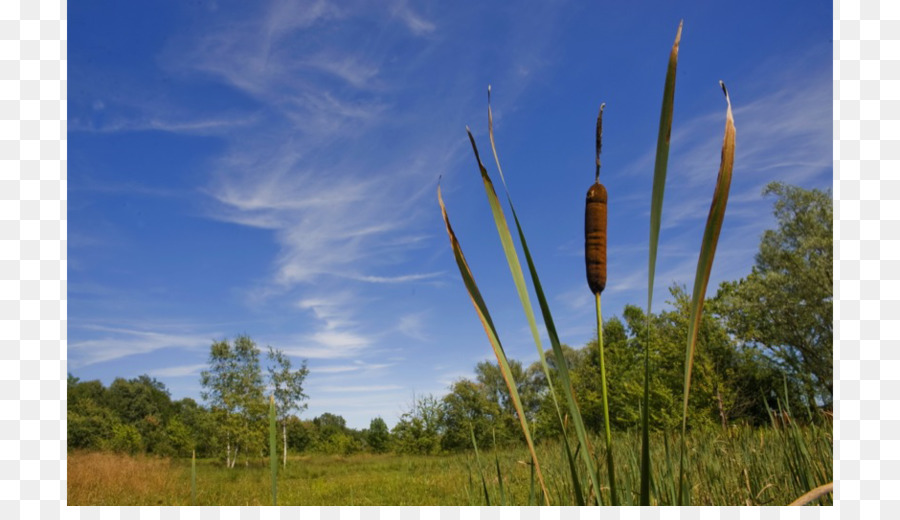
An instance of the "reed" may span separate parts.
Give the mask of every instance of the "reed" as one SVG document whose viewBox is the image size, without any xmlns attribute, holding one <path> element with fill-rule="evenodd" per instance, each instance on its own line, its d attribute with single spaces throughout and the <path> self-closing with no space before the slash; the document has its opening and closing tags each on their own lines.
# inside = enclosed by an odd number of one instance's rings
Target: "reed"
<svg viewBox="0 0 900 520">
<path fill-rule="evenodd" d="M 707 287 L 729 196 L 734 159 L 736 133 L 730 98 L 724 84 L 720 82 L 727 103 L 725 128 L 719 171 L 701 244 L 696 271 L 685 352 L 681 434 L 678 438 L 678 477 L 672 476 L 669 446 L 666 441 L 666 468 L 670 470 L 668 482 L 675 482 L 675 489 L 665 489 L 664 483 L 654 484 L 649 424 L 650 338 L 650 318 L 673 114 L 676 72 L 683 23 L 679 23 L 671 51 L 664 86 L 652 190 L 648 265 L 647 342 L 644 358 L 644 388 L 641 415 L 641 438 L 640 455 L 629 453 L 637 463 L 636 471 L 618 475 L 614 469 L 620 463 L 615 451 L 610 423 L 602 331 L 601 295 L 607 284 L 606 264 L 608 192 L 600 182 L 603 104 L 597 117 L 595 181 L 587 191 L 585 209 L 585 262 L 588 285 L 595 298 L 605 436 L 607 487 L 601 486 L 597 458 L 582 419 L 555 325 L 501 167 L 494 137 L 489 87 L 488 92 L 488 121 L 491 146 L 553 352 L 556 358 L 559 378 L 568 409 L 565 415 L 555 393 L 551 394 L 561 429 L 567 484 L 560 488 L 558 484 L 554 496 L 559 497 L 561 489 L 570 490 L 577 504 L 602 503 L 620 504 L 618 478 L 623 478 L 629 488 L 634 481 L 634 475 L 640 475 L 637 503 L 647 506 L 653 502 L 652 489 L 682 505 L 691 502 L 689 486 L 691 480 L 687 430 L 688 408 L 692 368 Z M 515 382 L 511 378 L 498 336 L 449 221 L 448 212 L 438 187 L 438 199 L 460 272 L 496 355 L 516 409 L 541 489 L 548 504 L 550 495 L 528 427 L 518 401 Z M 467 127 L 467 132 L 475 157 L 504 253 L 533 335 L 547 380 L 553 379 L 547 367 L 518 254 L 503 209 L 486 168 L 481 160 L 475 139 Z M 572 423 L 577 442 L 573 453 L 568 440 L 568 420 Z"/>
</svg>

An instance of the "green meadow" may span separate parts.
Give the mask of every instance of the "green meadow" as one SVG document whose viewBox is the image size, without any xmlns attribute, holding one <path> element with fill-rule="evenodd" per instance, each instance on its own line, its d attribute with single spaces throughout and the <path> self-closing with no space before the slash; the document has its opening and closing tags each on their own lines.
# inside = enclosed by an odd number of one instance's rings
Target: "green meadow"
<svg viewBox="0 0 900 520">
<path fill-rule="evenodd" d="M 537 505 L 537 494 L 526 448 L 479 452 L 445 455 L 368 454 L 290 456 L 286 467 L 278 472 L 278 505 L 334 505 L 357 506 L 380 505 Z M 799 427 L 732 428 L 727 432 L 712 431 L 693 434 L 689 439 L 691 505 L 785 505 L 819 484 L 833 480 L 831 425 L 823 423 Z M 191 459 L 78 451 L 68 455 L 68 505 L 191 505 Z M 218 459 L 197 460 L 195 505 L 271 505 L 271 487 L 268 460 L 259 459 L 229 469 Z M 677 482 L 677 439 L 655 433 L 652 457 L 652 505 L 675 505 Z M 619 482 L 622 505 L 637 505 L 639 496 L 640 433 L 615 433 L 617 474 L 623 476 Z M 537 445 L 553 505 L 575 505 L 561 442 L 546 441 Z M 830 494 L 811 505 L 832 505 Z"/>
</svg>

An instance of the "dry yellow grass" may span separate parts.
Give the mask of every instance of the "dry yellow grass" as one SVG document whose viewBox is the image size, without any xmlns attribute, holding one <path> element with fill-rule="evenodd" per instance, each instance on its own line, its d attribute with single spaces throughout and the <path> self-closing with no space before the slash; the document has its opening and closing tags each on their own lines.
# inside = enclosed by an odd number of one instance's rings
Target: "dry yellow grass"
<svg viewBox="0 0 900 520">
<path fill-rule="evenodd" d="M 184 502 L 189 499 L 189 489 L 180 477 L 182 470 L 173 467 L 170 460 L 144 456 L 135 457 L 110 453 L 102 453 L 70 452 L 67 458 L 67 487 L 68 505 L 157 505 Z"/>
</svg>

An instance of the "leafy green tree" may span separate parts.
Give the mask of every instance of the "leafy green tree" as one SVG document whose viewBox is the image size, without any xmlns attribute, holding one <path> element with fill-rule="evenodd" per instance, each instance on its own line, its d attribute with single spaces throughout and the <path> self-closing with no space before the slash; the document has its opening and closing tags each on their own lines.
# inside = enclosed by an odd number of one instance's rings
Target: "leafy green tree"
<svg viewBox="0 0 900 520">
<path fill-rule="evenodd" d="M 189 450 L 196 450 L 198 456 L 207 457 L 218 453 L 221 448 L 220 437 L 220 431 L 210 410 L 199 405 L 194 399 L 185 398 L 172 403 L 173 415 L 172 420 L 176 420 L 186 427 L 189 433 Z"/>
<path fill-rule="evenodd" d="M 127 453 L 133 455 L 144 450 L 144 448 L 141 435 L 137 428 L 130 424 L 115 423 L 112 428 L 112 435 L 108 442 L 107 447 L 113 451 L 120 453 Z"/>
<path fill-rule="evenodd" d="M 171 402 L 170 395 L 164 384 L 147 375 L 142 375 L 133 379 L 116 378 L 106 391 L 106 403 L 120 418 L 124 423 L 136 423 L 151 415 L 160 418 L 167 417 L 170 413 Z"/>
<path fill-rule="evenodd" d="M 342 416 L 326 412 L 313 419 L 313 422 L 316 426 L 319 432 L 319 436 L 323 438 L 329 437 L 338 433 L 343 433 L 346 429 L 346 421 Z"/>
<path fill-rule="evenodd" d="M 99 406 L 106 406 L 106 389 L 100 380 L 84 381 L 68 373 L 67 384 L 67 400 L 70 407 L 77 407 L 81 403 L 88 400 Z"/>
<path fill-rule="evenodd" d="M 404 413 L 392 431 L 396 450 L 401 453 L 424 454 L 437 454 L 441 448 L 441 408 L 440 403 L 433 395 L 427 395 L 413 400 L 410 410 Z"/>
<path fill-rule="evenodd" d="M 357 452 L 363 449 L 363 440 L 358 432 L 347 428 L 346 421 L 342 416 L 326 412 L 312 420 L 317 436 L 314 446 L 315 450 L 324 453 L 345 455 Z"/>
<path fill-rule="evenodd" d="M 319 443 L 318 447 L 319 451 L 329 454 L 348 455 L 361 451 L 363 449 L 363 445 L 361 441 L 349 431 L 344 431 L 335 433 Z"/>
<path fill-rule="evenodd" d="M 192 433 L 188 426 L 184 424 L 178 416 L 174 416 L 166 423 L 165 432 L 166 445 L 171 454 L 182 457 L 186 457 L 190 456 L 193 449 L 195 449 L 195 445 Z"/>
<path fill-rule="evenodd" d="M 370 425 L 366 433 L 366 441 L 372 451 L 376 453 L 383 453 L 388 451 L 390 442 L 390 432 L 384 420 L 380 416 L 371 420 Z"/>
<path fill-rule="evenodd" d="M 275 350 L 270 346 L 268 350 L 268 358 L 271 364 L 268 368 L 270 382 L 273 388 L 277 414 L 282 426 L 283 448 L 283 467 L 286 467 L 287 457 L 287 429 L 286 420 L 292 411 L 301 411 L 307 408 L 307 404 L 300 402 L 308 398 L 303 389 L 303 384 L 309 372 L 306 360 L 303 361 L 301 366 L 297 371 L 292 370 L 291 360 L 281 350 Z"/>
<path fill-rule="evenodd" d="M 548 388 L 552 385 L 559 400 L 560 408 L 564 418 L 567 414 L 567 406 L 564 395 L 556 357 L 553 351 L 548 348 L 545 352 L 545 358 L 548 366 L 551 379 L 548 383 L 539 361 L 534 362 L 529 368 L 529 373 L 533 374 L 534 383 L 540 390 L 538 394 L 539 403 L 534 422 L 535 429 L 534 436 L 538 438 L 546 436 L 556 436 L 561 433 L 558 415 Z M 561 350 L 567 367 L 574 382 L 575 377 L 574 371 L 582 362 L 585 353 L 584 349 L 575 349 L 565 344 L 560 344 Z"/>
<path fill-rule="evenodd" d="M 483 391 L 491 402 L 495 403 L 510 416 L 515 428 L 519 428 L 515 408 L 510 397 L 510 393 L 499 367 L 496 363 L 489 361 L 482 361 L 477 364 L 475 370 L 476 381 L 482 386 Z M 525 369 L 521 361 L 514 359 L 508 359 L 510 371 L 520 397 L 527 421 L 532 422 L 540 404 L 540 384 L 543 378 L 543 373 L 537 366 Z"/>
<path fill-rule="evenodd" d="M 67 409 L 67 449 L 101 450 L 108 447 L 108 442 L 112 438 L 115 427 L 122 424 L 112 411 L 107 408 L 96 403 L 94 399 L 82 397 L 74 401 L 69 401 Z M 98 381 L 85 383 L 93 389 Z"/>
<path fill-rule="evenodd" d="M 810 405 L 820 401 L 830 403 L 833 398 L 833 205 L 831 193 L 818 190 L 806 190 L 781 183 L 771 183 L 764 190 L 763 195 L 775 195 L 774 212 L 778 227 L 763 234 L 752 271 L 747 277 L 736 282 L 722 283 L 714 310 L 725 318 L 729 331 L 742 341 L 761 346 L 784 366 L 793 378 L 803 383 Z"/>
<path fill-rule="evenodd" d="M 260 351 L 249 336 L 237 336 L 232 345 L 226 340 L 215 342 L 211 347 L 209 359 L 209 369 L 201 372 L 202 396 L 209 403 L 225 435 L 226 453 L 226 466 L 234 468 L 240 448 L 244 449 L 245 457 L 252 453 L 262 453 L 265 443 L 265 416 L 267 409 L 267 403 L 264 397 L 264 388 L 259 359 Z"/>
<path fill-rule="evenodd" d="M 443 449 L 449 451 L 467 450 L 472 448 L 472 442 L 471 437 L 473 433 L 479 446 L 489 446 L 493 438 L 493 432 L 499 425 L 503 426 L 509 420 L 499 404 L 490 399 L 482 384 L 466 379 L 462 379 L 452 384 L 449 393 L 443 397 L 441 421 L 443 434 L 441 444 Z"/>
<path fill-rule="evenodd" d="M 105 401 L 108 407 L 118 416 L 122 423 L 136 428 L 140 434 L 143 448 L 147 451 L 164 455 L 170 454 L 172 450 L 166 436 L 165 426 L 171 415 L 171 402 L 170 395 L 164 384 L 146 374 L 132 379 L 116 378 L 106 391 Z"/>
<path fill-rule="evenodd" d="M 611 425 L 615 428 L 632 428 L 640 423 L 640 410 L 636 405 L 642 397 L 642 361 L 643 344 L 633 336 L 629 337 L 627 328 L 616 316 L 605 321 L 603 329 L 604 341 L 604 351 Z M 586 427 L 594 431 L 601 431 L 604 421 L 602 397 L 599 348 L 596 341 L 591 341 L 585 346 L 578 362 L 572 370 L 572 381 Z M 642 316 L 639 309 L 630 306 L 625 309 L 626 316 L 633 315 L 635 310 Z"/>
<path fill-rule="evenodd" d="M 291 449 L 302 452 L 313 448 L 318 443 L 319 439 L 318 429 L 312 420 L 302 420 L 293 415 L 288 417 L 286 421 L 287 427 L 287 441 Z"/>
</svg>

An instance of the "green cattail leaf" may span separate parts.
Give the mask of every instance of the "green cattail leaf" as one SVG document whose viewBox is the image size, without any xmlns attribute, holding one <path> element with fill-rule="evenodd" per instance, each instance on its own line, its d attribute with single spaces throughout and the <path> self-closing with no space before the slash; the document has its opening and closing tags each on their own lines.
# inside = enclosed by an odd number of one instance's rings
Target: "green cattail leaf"
<svg viewBox="0 0 900 520">
<path fill-rule="evenodd" d="M 461 247 L 452 229 L 441 192 L 438 186 L 438 199 L 456 262 L 471 300 L 481 321 L 495 354 L 505 382 L 510 392 L 510 396 L 517 414 L 530 451 L 541 488 L 549 506 L 549 495 L 546 490 L 542 473 L 516 385 L 511 372 L 508 361 L 485 303 L 463 254 Z"/>
<path fill-rule="evenodd" d="M 703 305 L 719 237 L 723 222 L 731 184 L 734 159 L 736 133 L 730 99 L 724 83 L 720 82 L 727 102 L 726 123 L 719 172 L 703 237 L 695 276 L 688 328 L 685 362 L 685 370 L 682 427 L 682 439 L 680 461 L 680 493 L 682 492 L 684 479 L 684 451 L 690 384 L 694 354 L 702 316 Z M 678 503 L 683 504 L 682 495 Z"/>
<path fill-rule="evenodd" d="M 541 286 L 520 222 L 514 209 L 511 207 L 519 238 L 534 286 L 535 291 L 556 360 L 561 381 L 563 385 L 579 443 L 583 446 L 582 456 L 585 466 L 590 474 L 598 496 L 600 487 L 594 462 L 591 455 L 593 451 L 590 447 L 581 414 L 576 401 L 573 388 L 554 323 Z M 511 248 L 511 237 L 504 238 L 504 229 L 509 236 L 508 226 L 491 180 L 480 158 L 476 144 L 471 132 L 467 132 L 472 145 L 492 211 L 496 222 L 502 221 L 502 225 L 496 224 L 501 235 L 501 242 L 508 242 Z M 545 374 L 549 376 L 549 368 Z M 502 179 L 505 187 L 505 179 Z"/>
<path fill-rule="evenodd" d="M 504 215 L 502 209 L 494 214 L 495 224 L 506 254 L 507 261 L 534 341 L 537 349 L 542 369 L 546 378 L 549 383 L 552 379 L 545 355 L 530 297 L 529 297 L 523 272 L 516 250 L 512 245 L 512 237 Z M 518 229 L 520 229 L 519 224 L 500 163 L 493 132 L 493 120 L 490 99 L 491 90 L 489 85 L 488 90 L 488 123 L 489 135 L 493 156 L 512 212 Z M 480 160 L 474 140 L 469 132 L 470 141 L 473 147 L 483 179 L 489 200 L 497 197 L 487 172 Z M 551 397 L 559 422 L 562 427 L 562 415 L 554 385 L 548 384 Z"/>
<path fill-rule="evenodd" d="M 683 24 L 683 20 L 679 25 L 670 54 L 664 88 L 658 136 L 651 201 L 648 274 L 647 335 L 647 346 L 645 350 L 644 391 L 642 417 L 642 447 L 641 472 L 640 506 L 650 505 L 650 477 L 649 426 L 649 376 L 650 318 L 652 310 L 652 298 L 654 289 L 655 273 L 660 227 L 672 127 L 678 55 Z"/>
</svg>

